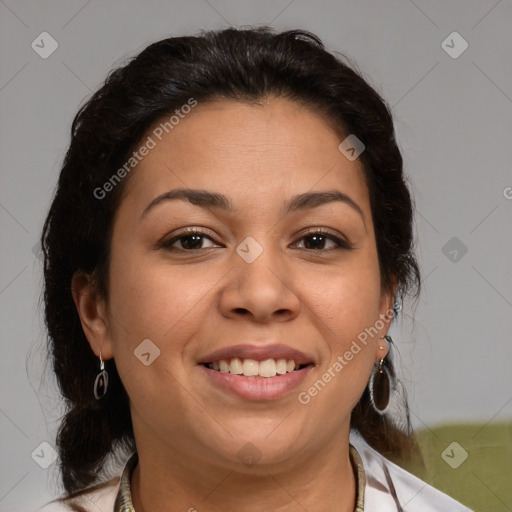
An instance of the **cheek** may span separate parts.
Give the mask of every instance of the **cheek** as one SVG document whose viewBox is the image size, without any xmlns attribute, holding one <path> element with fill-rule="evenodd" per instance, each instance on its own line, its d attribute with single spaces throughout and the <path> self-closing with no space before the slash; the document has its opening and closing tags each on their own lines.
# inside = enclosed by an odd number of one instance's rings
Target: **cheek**
<svg viewBox="0 0 512 512">
<path fill-rule="evenodd" d="M 375 334 L 371 329 L 379 319 L 380 288 L 378 274 L 370 270 L 360 273 L 355 270 L 324 281 L 325 288 L 324 293 L 318 293 L 314 302 L 316 308 L 312 311 L 318 318 L 317 324 L 324 336 L 324 359 L 318 368 L 314 381 L 309 388 L 302 389 L 299 397 L 299 403 L 307 407 L 309 418 L 323 418 L 324 432 L 326 436 L 339 428 L 340 422 L 345 421 L 359 400 L 368 382 L 375 356 Z"/>
<path fill-rule="evenodd" d="M 327 339 L 338 345 L 346 343 L 374 324 L 378 318 L 381 298 L 380 275 L 377 263 L 370 257 L 366 259 L 362 256 L 356 256 L 345 265 L 320 272 L 313 273 L 309 276 L 305 275 L 302 289 L 306 290 L 310 306 L 317 317 L 321 319 L 331 331 Z"/>
<path fill-rule="evenodd" d="M 197 334 L 207 313 L 205 309 L 211 302 L 210 292 L 214 289 L 219 276 L 216 272 L 201 271 L 195 266 L 171 265 L 161 257 L 134 249 L 122 252 L 112 253 L 109 296 L 109 305 L 111 321 L 111 334 L 114 347 L 114 355 L 119 372 L 130 395 L 130 390 L 139 395 L 142 388 L 148 391 L 146 395 L 151 396 L 150 390 L 155 380 L 172 381 L 185 379 L 182 361 L 187 353 L 187 345 Z M 147 357 L 137 357 L 149 352 L 151 361 L 156 354 L 155 362 L 146 368 Z M 172 375 L 163 375 L 171 370 Z M 160 395 L 157 389 L 155 395 Z"/>
<path fill-rule="evenodd" d="M 151 256 L 139 254 L 134 249 L 128 258 L 112 252 L 109 297 L 110 326 L 116 364 L 121 379 L 134 407 L 140 411 L 152 407 L 161 408 L 163 386 L 174 389 L 173 393 L 166 393 L 165 398 L 173 406 L 180 401 L 180 382 L 186 380 L 180 362 L 184 347 L 197 328 L 197 322 L 193 322 L 195 308 L 205 293 L 204 283 L 200 273 L 185 276 L 182 269 L 153 262 Z"/>
<path fill-rule="evenodd" d="M 380 335 L 376 333 L 383 322 L 379 322 L 379 309 L 381 296 L 380 275 L 377 260 L 369 255 L 366 260 L 362 257 L 356 258 L 342 268 L 332 270 L 328 273 L 314 276 L 317 292 L 309 294 L 309 305 L 325 340 L 325 359 L 319 370 L 319 377 L 322 382 L 318 383 L 317 390 L 311 390 L 319 407 L 333 407 L 341 411 L 347 411 L 356 404 L 367 383 L 375 359 L 375 343 Z M 308 284 L 304 282 L 303 288 Z"/>
<path fill-rule="evenodd" d="M 130 332 L 130 338 L 147 338 L 153 336 L 165 344 L 167 335 L 175 337 L 174 332 L 182 323 L 186 324 L 186 317 L 208 292 L 212 285 L 204 273 L 181 266 L 175 266 L 166 264 L 152 255 L 134 253 L 124 258 L 113 254 L 111 265 L 110 299 L 112 317 Z"/>
</svg>

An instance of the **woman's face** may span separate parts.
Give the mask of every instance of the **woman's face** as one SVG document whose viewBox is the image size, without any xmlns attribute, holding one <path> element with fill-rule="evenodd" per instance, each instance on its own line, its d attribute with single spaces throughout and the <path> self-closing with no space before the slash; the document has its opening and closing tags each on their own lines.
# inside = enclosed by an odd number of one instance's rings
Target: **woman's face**
<svg viewBox="0 0 512 512">
<path fill-rule="evenodd" d="M 360 161 L 347 159 L 338 148 L 342 140 L 320 115 L 294 102 L 274 98 L 257 105 L 227 101 L 199 104 L 160 140 L 148 131 L 155 144 L 132 173 L 115 218 L 112 240 L 108 304 L 100 307 L 100 318 L 87 333 L 94 351 L 106 358 L 113 356 L 129 397 L 138 450 L 192 465 L 197 462 L 241 469 L 257 463 L 288 464 L 328 449 L 348 437 L 351 411 L 365 388 L 375 359 L 387 354 L 381 335 L 387 333 L 392 296 L 382 289 L 368 193 Z M 290 360 L 305 367 L 293 372 Z M 235 374 L 241 370 L 254 376 Z"/>
</svg>

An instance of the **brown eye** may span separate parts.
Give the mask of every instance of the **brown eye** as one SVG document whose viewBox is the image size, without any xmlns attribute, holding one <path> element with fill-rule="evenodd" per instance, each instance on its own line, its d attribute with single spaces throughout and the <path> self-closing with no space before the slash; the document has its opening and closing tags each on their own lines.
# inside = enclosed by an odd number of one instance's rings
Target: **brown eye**
<svg viewBox="0 0 512 512">
<path fill-rule="evenodd" d="M 340 249 L 349 249 L 351 248 L 347 242 L 325 231 L 320 230 L 309 232 L 299 240 L 305 240 L 303 249 L 318 251 L 324 251 Z M 328 248 L 325 247 L 330 243 L 335 245 Z"/>
<path fill-rule="evenodd" d="M 185 252 L 190 252 L 203 249 L 207 249 L 216 246 L 212 238 L 207 235 L 203 232 L 198 230 L 190 230 L 163 242 L 160 246 L 168 250 L 173 250 Z M 203 247 L 203 241 L 208 240 L 214 244 L 207 247 Z"/>
</svg>

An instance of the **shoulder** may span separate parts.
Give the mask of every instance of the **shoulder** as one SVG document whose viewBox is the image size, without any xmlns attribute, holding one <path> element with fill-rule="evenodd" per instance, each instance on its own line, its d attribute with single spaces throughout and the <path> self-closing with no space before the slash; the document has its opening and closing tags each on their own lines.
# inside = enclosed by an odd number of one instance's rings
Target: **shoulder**
<svg viewBox="0 0 512 512">
<path fill-rule="evenodd" d="M 390 461 L 369 446 L 361 436 L 354 432 L 350 436 L 350 443 L 355 447 L 361 458 L 366 476 L 364 507 L 365 512 L 392 512 L 402 510 L 404 512 L 421 510 L 423 512 L 472 512 L 470 509 Z"/>
<path fill-rule="evenodd" d="M 115 501 L 120 485 L 120 478 L 116 477 L 98 487 L 75 498 L 67 500 L 54 500 L 44 505 L 38 512 L 64 512 L 77 511 L 92 512 L 113 510 Z"/>
</svg>

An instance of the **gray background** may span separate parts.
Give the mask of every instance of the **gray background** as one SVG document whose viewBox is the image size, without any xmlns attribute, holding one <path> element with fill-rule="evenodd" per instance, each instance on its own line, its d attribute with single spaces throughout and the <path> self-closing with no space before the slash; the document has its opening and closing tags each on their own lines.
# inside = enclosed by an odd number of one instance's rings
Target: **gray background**
<svg viewBox="0 0 512 512">
<path fill-rule="evenodd" d="M 70 123 L 79 106 L 101 83 L 109 70 L 157 39 L 231 25 L 271 25 L 278 29 L 304 28 L 318 34 L 329 49 L 354 58 L 365 75 L 391 105 L 407 172 L 410 176 L 418 210 L 416 224 L 424 290 L 415 313 L 404 305 L 404 320 L 392 329 L 401 356 L 404 382 L 408 386 L 414 425 L 424 427 L 459 421 L 488 422 L 512 418 L 512 275 L 510 268 L 512 249 L 512 58 L 512 3 L 506 0 L 422 1 L 418 0 L 368 1 L 291 0 L 253 1 L 204 0 L 172 1 L 37 1 L 0 0 L 0 112 L 1 178 L 0 201 L 1 252 L 0 289 L 2 356 L 0 360 L 0 512 L 30 511 L 60 492 L 55 462 L 45 469 L 39 465 L 51 462 L 51 447 L 54 437 L 61 406 L 51 373 L 47 371 L 40 298 L 41 270 L 36 245 L 69 139 Z M 58 42 L 58 49 L 45 60 L 30 45 L 45 30 Z M 441 44 L 454 30 L 468 42 L 468 49 L 457 58 L 450 57 Z M 461 42 L 451 38 L 446 43 L 458 52 Z"/>
</svg>

